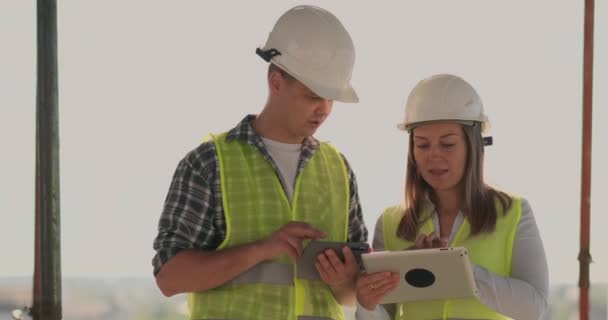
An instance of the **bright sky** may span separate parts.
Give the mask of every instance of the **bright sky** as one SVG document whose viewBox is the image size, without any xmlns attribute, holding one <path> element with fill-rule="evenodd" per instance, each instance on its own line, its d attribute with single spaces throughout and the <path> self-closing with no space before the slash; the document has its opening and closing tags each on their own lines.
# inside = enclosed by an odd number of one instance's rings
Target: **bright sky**
<svg viewBox="0 0 608 320">
<path fill-rule="evenodd" d="M 70 1 L 61 1 L 58 9 L 59 29 L 59 88 L 61 151 L 61 196 L 62 270 L 64 276 L 151 276 L 152 243 L 164 199 L 176 164 L 207 133 L 231 129 L 246 113 L 257 113 L 266 101 L 265 63 L 254 54 L 255 47 L 264 43 L 276 19 L 287 9 L 302 2 L 284 1 Z M 383 208 L 402 201 L 407 136 L 396 129 L 407 94 L 420 79 L 435 73 L 454 73 L 469 81 L 479 91 L 492 122 L 495 145 L 487 150 L 486 177 L 495 185 L 530 199 L 548 256 L 551 283 L 576 283 L 578 275 L 582 80 L 583 1 L 523 1 L 492 2 L 472 1 L 409 1 L 358 2 L 350 1 L 310 1 L 336 14 L 351 33 L 358 53 L 352 80 L 362 101 L 358 104 L 338 104 L 316 137 L 333 142 L 347 156 L 357 175 L 366 222 L 371 232 Z M 0 157 L 0 215 L 2 219 L 0 276 L 31 275 L 33 270 L 36 14 L 35 1 L 0 1 L 0 139 L 3 151 Z M 608 242 L 608 234 L 600 227 L 608 224 L 608 197 L 601 196 L 608 187 L 608 139 L 608 91 L 599 89 L 608 87 L 608 25 L 604 16 L 596 15 L 592 220 L 592 282 L 608 282 L 608 252 L 602 244 Z M 597 1 L 596 12 L 607 12 L 607 2 Z"/>
</svg>

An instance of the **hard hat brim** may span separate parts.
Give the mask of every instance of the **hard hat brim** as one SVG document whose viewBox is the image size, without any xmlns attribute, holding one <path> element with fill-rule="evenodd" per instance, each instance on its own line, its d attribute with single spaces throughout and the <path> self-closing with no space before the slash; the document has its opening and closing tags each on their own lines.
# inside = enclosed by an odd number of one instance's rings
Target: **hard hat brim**
<svg viewBox="0 0 608 320">
<path fill-rule="evenodd" d="M 282 64 L 280 60 L 274 58 L 270 61 L 272 63 L 293 77 L 304 85 L 320 97 L 325 98 L 323 99 L 338 101 L 348 103 L 359 103 L 359 98 L 351 84 L 345 88 L 329 88 L 321 86 L 317 84 L 312 81 L 307 79 L 300 75 L 296 74 L 292 72 Z"/>
<path fill-rule="evenodd" d="M 479 123 L 482 127 L 482 132 L 486 132 L 489 127 L 489 123 L 471 120 L 453 119 L 443 119 L 439 120 L 425 121 L 413 123 L 404 123 L 404 122 L 397 124 L 397 129 L 404 131 L 410 131 L 417 127 L 422 126 L 428 124 L 441 122 L 456 123 L 464 125 L 471 126 L 475 124 L 475 123 Z"/>
<path fill-rule="evenodd" d="M 305 85 L 316 94 L 323 98 L 329 100 L 333 100 L 348 103 L 359 103 L 359 98 L 352 86 L 346 87 L 348 88 L 334 90 L 326 88 L 316 88 L 313 84 L 309 85 L 305 83 L 302 83 Z"/>
</svg>

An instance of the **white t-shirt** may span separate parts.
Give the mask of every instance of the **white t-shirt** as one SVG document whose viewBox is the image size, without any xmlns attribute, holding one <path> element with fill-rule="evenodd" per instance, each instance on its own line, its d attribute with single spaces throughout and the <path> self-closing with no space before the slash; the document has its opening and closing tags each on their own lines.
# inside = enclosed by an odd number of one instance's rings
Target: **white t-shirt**
<svg viewBox="0 0 608 320">
<path fill-rule="evenodd" d="M 283 184 L 285 191 L 290 202 L 292 201 L 299 159 L 301 154 L 302 144 L 288 144 L 272 140 L 262 137 L 262 140 L 266 147 L 266 149 L 276 164 L 280 173 L 280 178 Z"/>
</svg>

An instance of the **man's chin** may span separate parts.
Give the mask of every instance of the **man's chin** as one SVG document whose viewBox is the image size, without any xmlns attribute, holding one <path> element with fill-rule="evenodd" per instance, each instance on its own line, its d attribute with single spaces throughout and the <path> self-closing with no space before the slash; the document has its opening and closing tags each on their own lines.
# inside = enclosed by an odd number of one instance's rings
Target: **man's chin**
<svg viewBox="0 0 608 320">
<path fill-rule="evenodd" d="M 314 136 L 314 135 L 317 131 L 317 129 L 313 129 L 315 130 L 307 130 L 305 133 L 305 137 L 310 137 Z"/>
</svg>

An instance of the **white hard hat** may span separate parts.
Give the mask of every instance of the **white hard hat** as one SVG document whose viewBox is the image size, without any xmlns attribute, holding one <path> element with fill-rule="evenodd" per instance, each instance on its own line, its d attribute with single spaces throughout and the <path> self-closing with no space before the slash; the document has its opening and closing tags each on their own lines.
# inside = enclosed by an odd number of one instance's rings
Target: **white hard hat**
<svg viewBox="0 0 608 320">
<path fill-rule="evenodd" d="M 304 5 L 295 7 L 287 11 L 279 18 L 269 36 L 266 45 L 256 51 L 262 58 L 287 72 L 322 98 L 346 102 L 358 102 L 358 97 L 350 83 L 355 57 L 354 45 L 350 36 L 339 20 L 331 13 L 323 9 L 313 6 Z"/>
<path fill-rule="evenodd" d="M 477 123 L 481 124 L 482 128 L 482 132 L 489 127 L 489 121 L 483 110 L 483 105 L 480 97 L 471 85 L 459 77 L 447 74 L 439 74 L 427 78 L 419 82 L 413 89 L 408 97 L 405 108 L 405 120 L 401 123 L 397 125 L 399 129 L 409 131 L 416 126 L 426 122 L 446 120 L 453 120 L 470 125 Z"/>
</svg>

